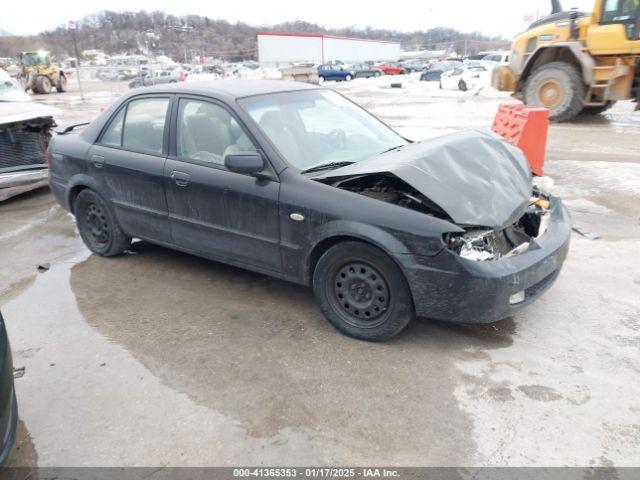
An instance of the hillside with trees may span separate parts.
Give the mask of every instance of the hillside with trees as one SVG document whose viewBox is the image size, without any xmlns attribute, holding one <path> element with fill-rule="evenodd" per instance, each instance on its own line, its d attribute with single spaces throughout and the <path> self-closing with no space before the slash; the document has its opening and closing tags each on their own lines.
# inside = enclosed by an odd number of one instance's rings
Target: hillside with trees
<svg viewBox="0 0 640 480">
<path fill-rule="evenodd" d="M 468 53 L 484 50 L 503 48 L 509 44 L 506 40 L 498 37 L 488 37 L 479 33 L 462 33 L 450 28 L 442 27 L 408 33 L 374 28 L 352 28 L 328 29 L 312 23 L 298 21 L 269 26 L 255 26 L 240 22 L 235 23 L 194 15 L 180 17 L 157 11 L 122 12 L 104 11 L 86 17 L 78 23 L 76 34 L 79 50 L 99 49 L 110 55 L 123 53 L 134 54 L 143 53 L 164 54 L 181 61 L 199 55 L 234 61 L 257 58 L 256 31 L 284 31 L 298 33 L 321 33 L 354 37 L 400 41 L 404 49 L 440 49 L 451 47 L 462 53 L 466 47 Z M 70 31 L 65 26 L 33 36 L 0 36 L 0 57 L 13 56 L 22 51 L 42 49 L 50 50 L 59 57 L 73 56 L 73 42 Z"/>
</svg>

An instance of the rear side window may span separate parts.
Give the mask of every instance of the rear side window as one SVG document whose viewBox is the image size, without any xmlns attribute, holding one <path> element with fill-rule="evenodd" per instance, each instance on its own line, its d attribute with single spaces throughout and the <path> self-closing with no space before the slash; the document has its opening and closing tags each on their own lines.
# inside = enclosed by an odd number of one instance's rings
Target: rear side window
<svg viewBox="0 0 640 480">
<path fill-rule="evenodd" d="M 124 125 L 122 148 L 158 154 L 162 154 L 165 124 L 169 103 L 169 99 L 165 98 L 149 98 L 131 101 L 128 105 Z"/>
<path fill-rule="evenodd" d="M 101 145 L 117 147 L 156 154 L 161 154 L 163 149 L 164 131 L 169 102 L 168 98 L 148 98 L 130 101 L 124 109 L 123 107 L 114 118 L 113 118 L 99 141 Z"/>
<path fill-rule="evenodd" d="M 113 118 L 108 127 L 104 133 L 99 143 L 103 145 L 120 147 L 122 144 L 122 130 L 126 108 L 122 108 L 117 115 Z"/>
</svg>

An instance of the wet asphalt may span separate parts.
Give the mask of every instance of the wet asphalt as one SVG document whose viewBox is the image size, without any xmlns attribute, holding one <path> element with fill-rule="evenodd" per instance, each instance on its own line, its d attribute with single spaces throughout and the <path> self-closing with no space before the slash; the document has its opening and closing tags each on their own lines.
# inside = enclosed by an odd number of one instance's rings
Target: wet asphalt
<svg viewBox="0 0 640 480">
<path fill-rule="evenodd" d="M 418 320 L 394 340 L 377 345 L 343 337 L 325 321 L 307 288 L 137 241 L 127 255 L 107 260 L 90 254 L 79 239 L 73 218 L 58 206 L 45 188 L 0 204 L 0 301 L 12 344 L 15 367 L 25 367 L 24 376 L 15 380 L 21 418 L 17 442 L 8 464 L 17 466 L 376 465 L 638 465 L 640 461 L 640 260 L 640 114 L 624 101 L 606 115 L 550 127 L 546 173 L 554 180 L 553 190 L 565 198 L 575 223 L 600 235 L 597 241 L 574 234 L 570 253 L 558 282 L 541 299 L 513 317 L 488 326 L 461 326 Z M 462 129 L 488 126 L 499 103 L 511 100 L 488 92 L 444 92 L 415 79 L 403 79 L 403 89 L 388 89 L 389 78 L 382 78 L 332 85 L 384 119 L 410 138 L 421 139 Z M 64 121 L 89 119 L 127 87 L 114 83 L 86 82 L 87 100 L 81 101 L 75 91 L 39 99 L 64 109 Z"/>
</svg>

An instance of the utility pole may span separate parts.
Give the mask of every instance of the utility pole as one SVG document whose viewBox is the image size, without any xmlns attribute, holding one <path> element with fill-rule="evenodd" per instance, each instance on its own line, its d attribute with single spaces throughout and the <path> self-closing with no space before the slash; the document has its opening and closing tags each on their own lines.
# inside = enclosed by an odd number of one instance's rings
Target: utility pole
<svg viewBox="0 0 640 480">
<path fill-rule="evenodd" d="M 183 25 L 175 25 L 173 26 L 168 26 L 168 29 L 179 32 L 180 33 L 188 33 L 192 31 L 193 31 L 194 27 L 193 26 Z M 189 63 L 187 57 L 187 48 L 184 41 L 185 40 L 184 36 L 180 35 L 180 38 L 183 44 L 184 56 L 184 61 L 185 63 Z"/>
<path fill-rule="evenodd" d="M 69 29 L 71 32 L 72 39 L 73 41 L 76 60 L 76 73 L 78 85 L 80 93 L 81 100 L 85 100 L 80 76 L 80 57 L 78 49 L 76 36 L 77 22 L 71 19 L 68 23 Z"/>
</svg>

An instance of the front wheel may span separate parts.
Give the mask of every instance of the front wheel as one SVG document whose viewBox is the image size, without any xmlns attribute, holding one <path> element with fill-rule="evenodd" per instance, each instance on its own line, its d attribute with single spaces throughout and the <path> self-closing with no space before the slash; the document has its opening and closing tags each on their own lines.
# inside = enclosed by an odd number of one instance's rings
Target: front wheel
<svg viewBox="0 0 640 480">
<path fill-rule="evenodd" d="M 42 75 L 37 78 L 35 84 L 35 89 L 37 93 L 44 94 L 48 94 L 51 92 L 52 86 L 50 79 L 46 76 Z"/>
<path fill-rule="evenodd" d="M 468 89 L 468 87 L 465 81 L 464 80 L 460 80 L 458 86 L 459 90 L 466 92 Z"/>
<path fill-rule="evenodd" d="M 333 246 L 322 255 L 316 266 L 313 277 L 313 287 L 316 298 L 324 315 L 335 328 L 348 336 L 369 341 L 381 341 L 389 339 L 401 332 L 409 323 L 414 315 L 413 303 L 409 288 L 402 272 L 395 262 L 381 250 L 368 244 L 355 241 L 347 241 Z"/>
<path fill-rule="evenodd" d="M 321 76 L 320 75 L 318 80 L 319 84 L 324 84 L 325 82 L 325 77 Z"/>
<path fill-rule="evenodd" d="M 545 107 L 550 110 L 549 120 L 561 122 L 571 120 L 582 111 L 587 90 L 580 73 L 576 67 L 568 63 L 559 61 L 549 63 L 538 68 L 527 79 L 524 88 L 524 102 L 529 105 Z"/>
<path fill-rule="evenodd" d="M 79 233 L 86 246 L 93 252 L 99 255 L 107 257 L 114 256 L 122 253 L 130 247 L 131 239 L 120 228 L 105 201 L 96 193 L 88 188 L 80 192 L 74 201 L 74 212 Z"/>
</svg>

